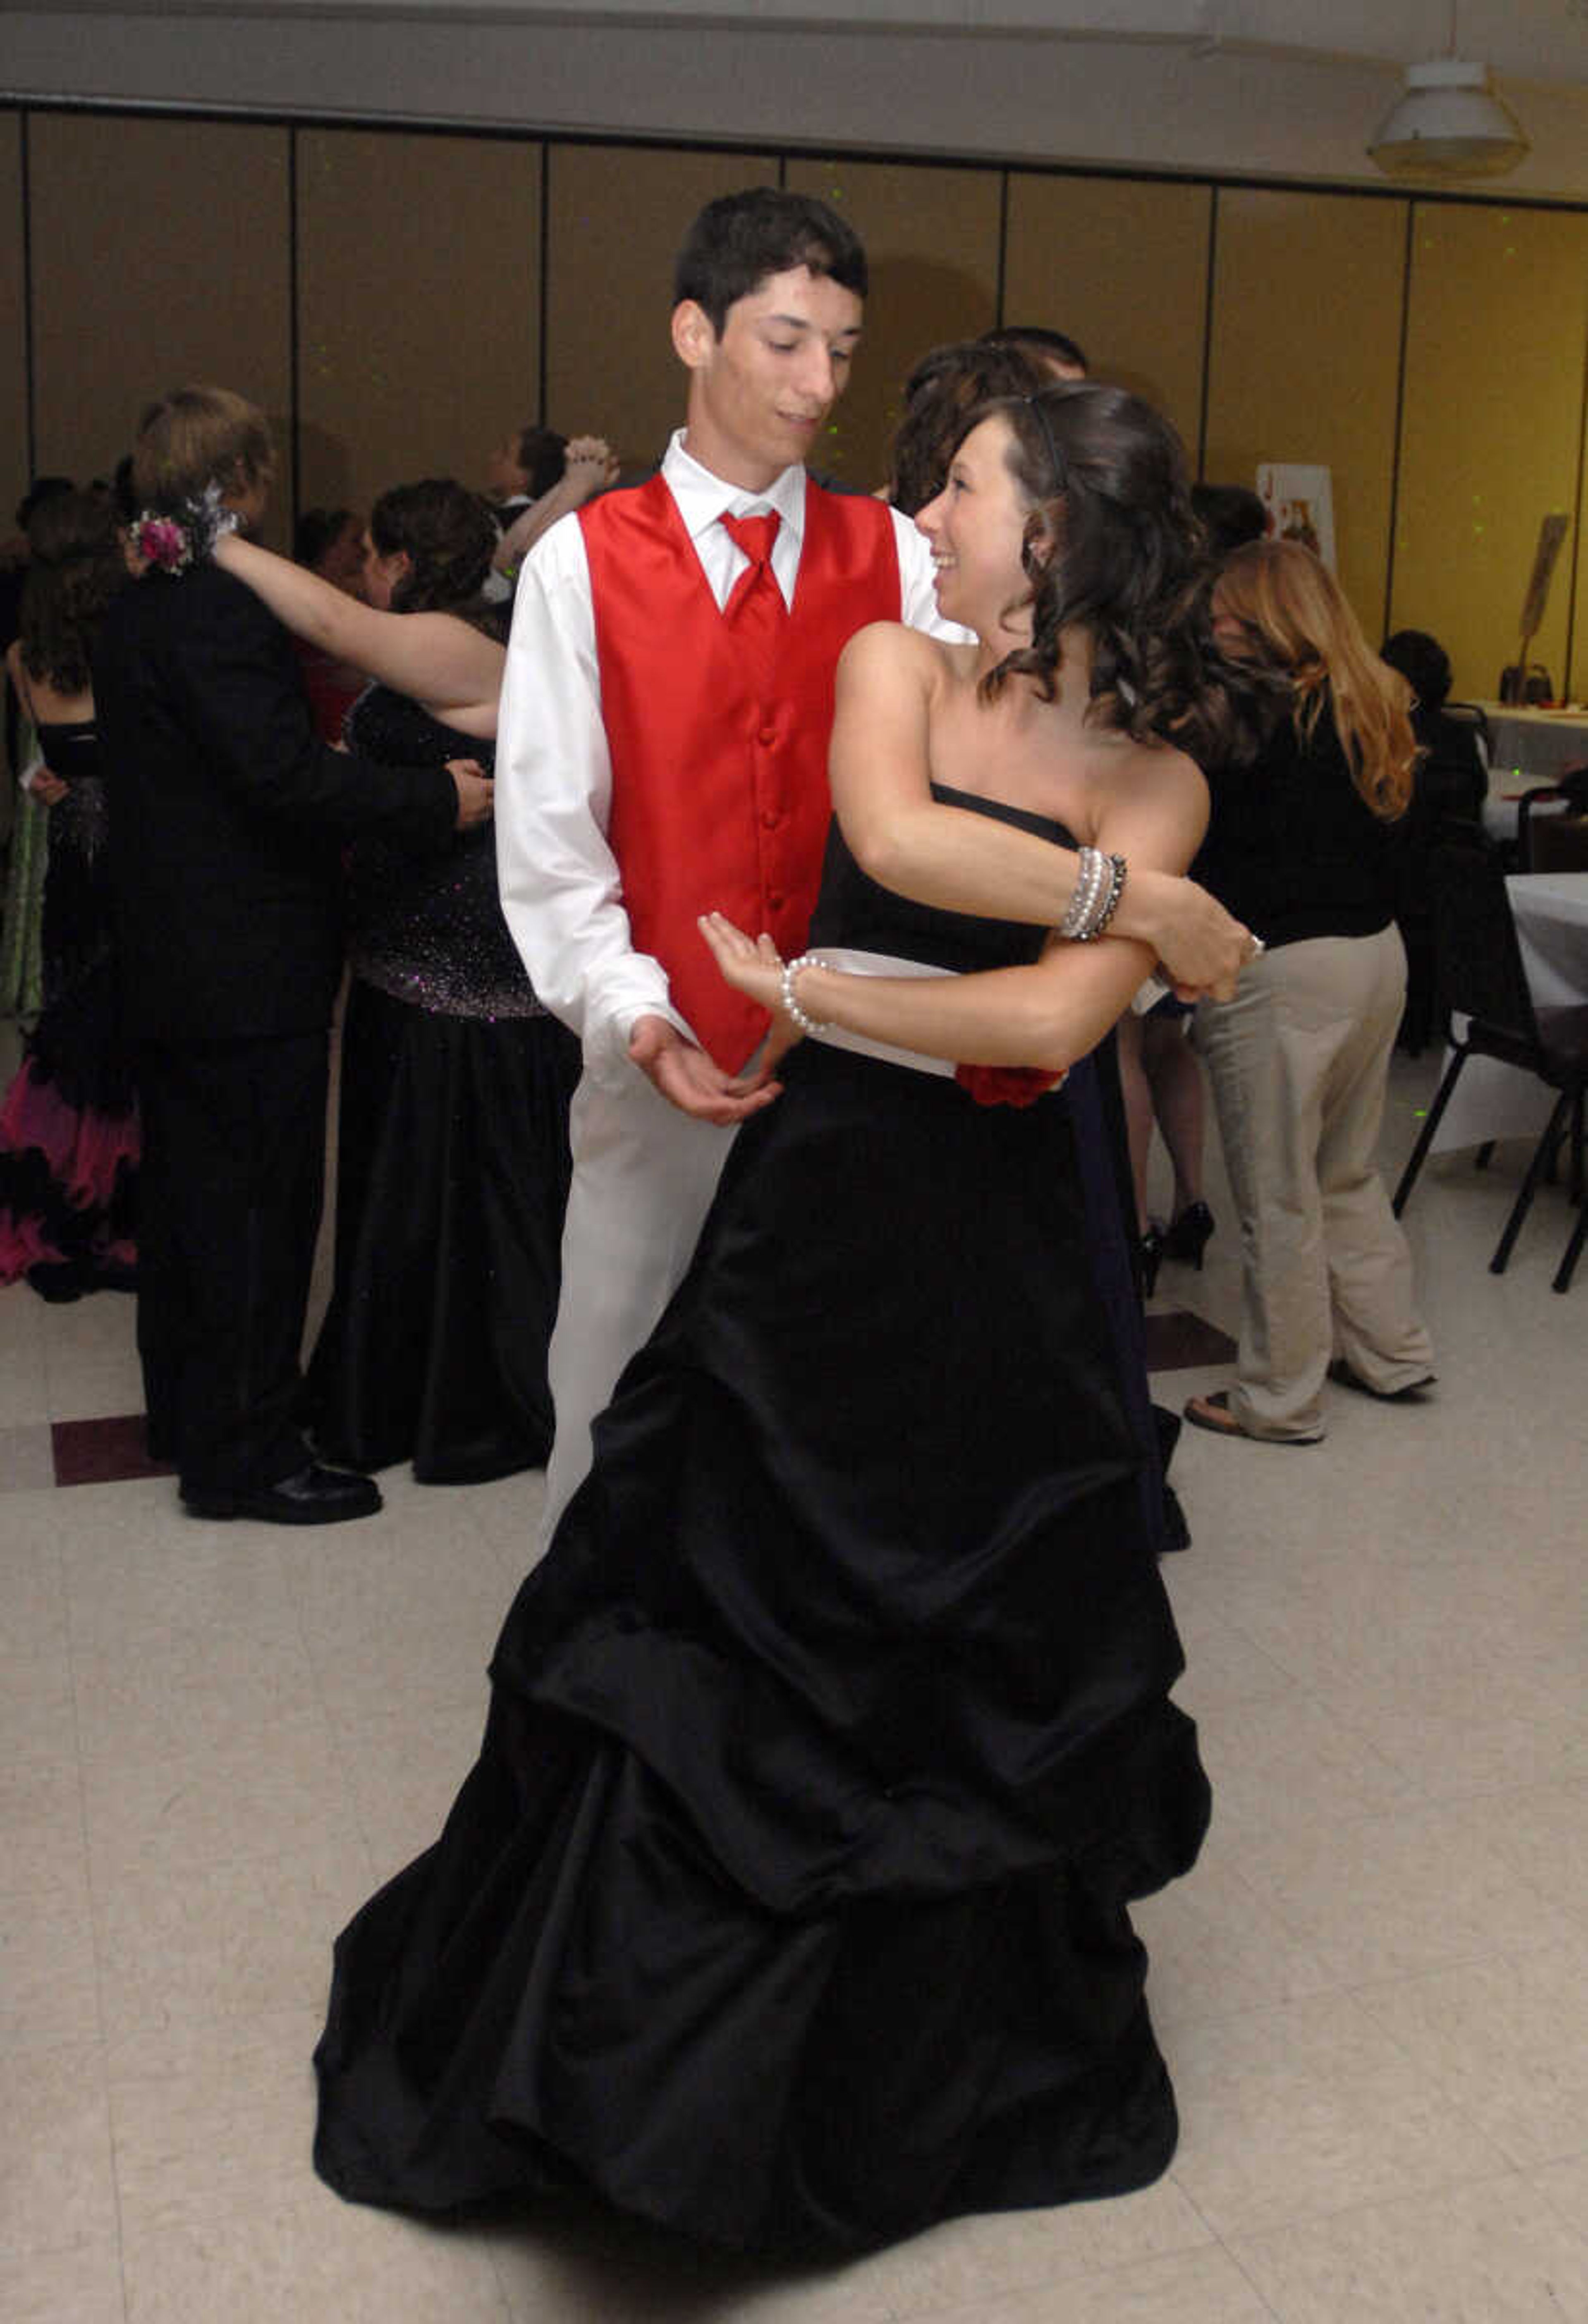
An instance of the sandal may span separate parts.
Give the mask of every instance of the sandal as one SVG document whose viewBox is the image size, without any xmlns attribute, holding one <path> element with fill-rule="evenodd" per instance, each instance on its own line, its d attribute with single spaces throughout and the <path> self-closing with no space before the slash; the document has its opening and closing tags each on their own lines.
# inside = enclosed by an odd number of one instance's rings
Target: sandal
<svg viewBox="0 0 1588 2324">
<path fill-rule="evenodd" d="M 1195 1426 L 1223 1436 L 1244 1438 L 1250 1441 L 1288 1446 L 1314 1445 L 1323 1441 L 1322 1436 L 1282 1438 L 1263 1438 L 1244 1428 L 1229 1408 L 1229 1390 L 1223 1389 L 1205 1397 L 1192 1397 L 1183 1407 L 1185 1419 Z"/>
</svg>

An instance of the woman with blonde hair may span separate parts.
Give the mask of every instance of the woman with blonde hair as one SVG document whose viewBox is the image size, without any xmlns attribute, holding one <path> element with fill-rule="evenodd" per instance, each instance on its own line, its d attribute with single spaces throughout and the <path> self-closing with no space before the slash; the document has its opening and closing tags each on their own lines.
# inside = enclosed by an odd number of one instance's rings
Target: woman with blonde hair
<svg viewBox="0 0 1588 2324">
<path fill-rule="evenodd" d="M 1189 1401 L 1186 1418 L 1214 1432 L 1291 1444 L 1321 1440 L 1325 1377 L 1385 1399 L 1414 1398 L 1433 1378 L 1431 1342 L 1415 1309 L 1409 1252 L 1378 1173 L 1376 1152 L 1390 1052 L 1404 1006 L 1407 962 L 1394 919 L 1401 852 L 1396 828 L 1410 798 L 1416 750 L 1407 684 L 1372 654 L 1352 610 L 1324 563 L 1296 542 L 1261 541 L 1238 550 L 1223 567 L 1214 595 L 1215 633 L 1224 652 L 1261 676 L 1260 748 L 1251 762 L 1214 772 L 1212 823 L 1196 867 L 1199 880 L 1267 940 L 1233 1001 L 1199 1005 L 1195 1036 L 1207 1063 L 1242 1239 L 1243 1314 L 1234 1388 Z"/>
</svg>

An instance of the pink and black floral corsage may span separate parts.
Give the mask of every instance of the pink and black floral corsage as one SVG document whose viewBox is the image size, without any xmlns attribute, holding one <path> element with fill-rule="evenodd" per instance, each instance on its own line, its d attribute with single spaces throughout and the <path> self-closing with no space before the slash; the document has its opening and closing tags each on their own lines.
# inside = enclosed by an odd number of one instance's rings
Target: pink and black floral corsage
<svg viewBox="0 0 1588 2324">
<path fill-rule="evenodd" d="M 175 516 L 146 511 L 141 512 L 131 530 L 131 546 L 144 569 L 175 575 L 186 570 L 193 561 L 194 549 L 188 527 Z"/>
<path fill-rule="evenodd" d="M 185 501 L 174 511 L 143 511 L 131 529 L 130 542 L 144 570 L 176 576 L 211 556 L 217 540 L 240 528 L 238 512 L 224 505 L 220 484 L 212 479 L 200 499 Z"/>
</svg>

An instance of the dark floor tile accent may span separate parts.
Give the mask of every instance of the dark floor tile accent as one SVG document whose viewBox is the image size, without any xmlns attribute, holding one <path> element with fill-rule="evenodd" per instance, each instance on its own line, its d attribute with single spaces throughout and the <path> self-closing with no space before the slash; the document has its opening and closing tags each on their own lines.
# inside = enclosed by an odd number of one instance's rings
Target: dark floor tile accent
<svg viewBox="0 0 1588 2324">
<path fill-rule="evenodd" d="M 175 1473 L 169 1465 L 150 1461 L 145 1449 L 145 1416 L 141 1414 L 51 1424 L 56 1485 L 61 1486 L 104 1482 Z"/>
<path fill-rule="evenodd" d="M 1230 1361 L 1236 1354 L 1236 1342 L 1224 1333 L 1186 1310 L 1149 1313 L 1146 1317 L 1146 1348 L 1149 1371 L 1171 1370 Z"/>
</svg>

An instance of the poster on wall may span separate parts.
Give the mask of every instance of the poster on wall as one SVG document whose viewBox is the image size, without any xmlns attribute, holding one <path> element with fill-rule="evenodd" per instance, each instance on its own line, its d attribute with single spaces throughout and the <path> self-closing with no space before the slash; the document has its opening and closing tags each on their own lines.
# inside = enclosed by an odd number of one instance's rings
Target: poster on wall
<svg viewBox="0 0 1588 2324">
<path fill-rule="evenodd" d="M 1331 472 L 1327 466 L 1265 461 L 1257 467 L 1257 490 L 1265 508 L 1269 538 L 1297 540 L 1318 555 L 1333 573 L 1336 568 Z"/>
</svg>

